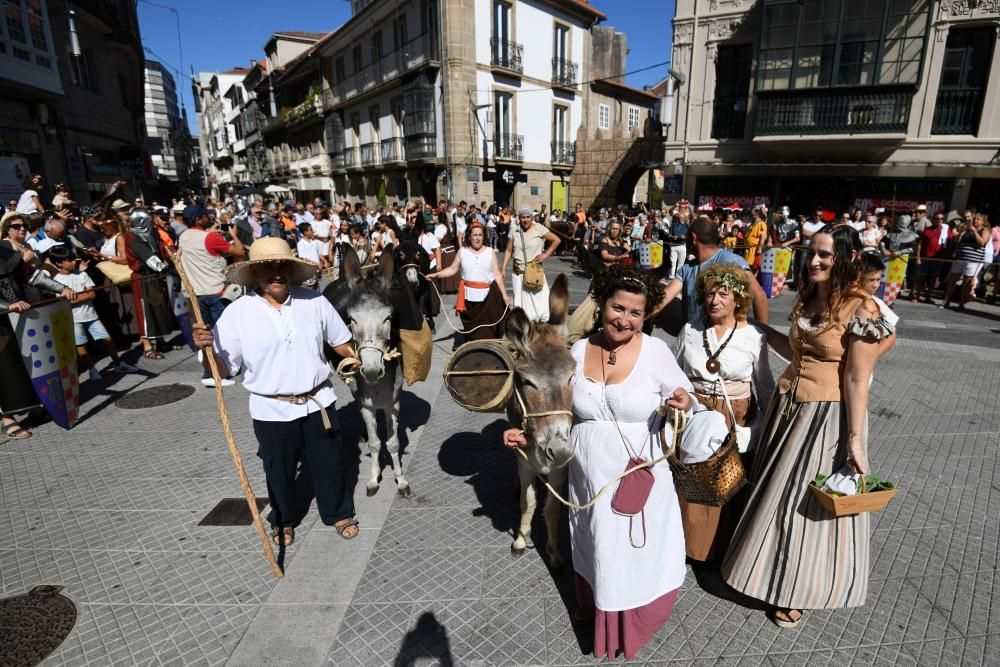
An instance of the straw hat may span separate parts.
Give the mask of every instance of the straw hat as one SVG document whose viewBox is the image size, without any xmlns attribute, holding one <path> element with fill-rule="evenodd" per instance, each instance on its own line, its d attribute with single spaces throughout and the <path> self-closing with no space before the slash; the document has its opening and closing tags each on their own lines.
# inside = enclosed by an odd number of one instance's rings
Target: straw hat
<svg viewBox="0 0 1000 667">
<path fill-rule="evenodd" d="M 296 285 L 314 277 L 320 267 L 313 263 L 294 256 L 287 242 L 280 238 L 274 237 L 265 237 L 257 240 L 250 247 L 249 260 L 237 263 L 230 266 L 226 273 L 227 282 L 243 285 L 253 284 L 252 269 L 254 265 L 269 263 L 285 263 L 294 268 L 294 273 L 289 280 Z"/>
</svg>

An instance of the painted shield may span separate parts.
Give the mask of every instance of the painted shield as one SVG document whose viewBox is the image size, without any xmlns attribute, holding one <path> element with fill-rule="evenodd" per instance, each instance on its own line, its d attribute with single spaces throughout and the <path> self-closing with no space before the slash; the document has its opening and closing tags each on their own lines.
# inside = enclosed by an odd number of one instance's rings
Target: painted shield
<svg viewBox="0 0 1000 667">
<path fill-rule="evenodd" d="M 886 305 L 890 305 L 896 300 L 904 281 L 908 261 L 909 257 L 905 255 L 894 258 L 889 262 L 881 283 L 875 295 L 884 301 Z"/>
<path fill-rule="evenodd" d="M 23 360 L 38 398 L 56 424 L 69 430 L 77 420 L 79 405 L 79 385 L 77 373 L 77 360 L 74 339 L 74 328 L 71 304 L 64 301 L 32 309 L 24 313 L 10 315 Z"/>
<path fill-rule="evenodd" d="M 765 293 L 770 299 L 779 296 L 791 267 L 793 254 L 791 250 L 783 248 L 771 248 L 763 252 L 760 271 L 758 278 Z"/>
<path fill-rule="evenodd" d="M 180 280 L 176 276 L 168 275 L 167 280 L 168 289 L 171 299 L 173 313 L 184 338 L 185 341 L 192 351 L 196 351 L 196 347 L 193 338 L 192 324 L 193 320 L 190 310 L 189 300 L 182 290 Z"/>
<path fill-rule="evenodd" d="M 662 265 L 663 259 L 663 245 L 658 242 L 651 242 L 647 243 L 643 243 L 639 245 L 639 263 L 641 268 L 646 269 L 653 269 L 658 268 Z"/>
</svg>

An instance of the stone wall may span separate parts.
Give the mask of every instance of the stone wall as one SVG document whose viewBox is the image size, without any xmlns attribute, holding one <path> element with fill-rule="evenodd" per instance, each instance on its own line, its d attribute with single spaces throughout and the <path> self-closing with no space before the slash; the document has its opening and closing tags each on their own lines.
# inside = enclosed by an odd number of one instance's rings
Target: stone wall
<svg viewBox="0 0 1000 667">
<path fill-rule="evenodd" d="M 663 139 L 658 137 L 643 138 L 639 127 L 631 135 L 619 128 L 610 132 L 597 130 L 593 137 L 587 137 L 582 129 L 578 135 L 576 146 L 576 162 L 572 177 L 572 196 L 574 204 L 579 202 L 586 208 L 593 206 L 611 206 L 619 204 L 630 204 L 636 185 L 647 176 L 649 165 L 662 163 L 664 152 Z"/>
</svg>

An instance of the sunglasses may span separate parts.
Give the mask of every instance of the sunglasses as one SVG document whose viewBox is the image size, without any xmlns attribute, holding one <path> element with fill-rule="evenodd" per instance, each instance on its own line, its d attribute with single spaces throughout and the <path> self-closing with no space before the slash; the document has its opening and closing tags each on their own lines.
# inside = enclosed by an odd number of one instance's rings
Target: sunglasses
<svg viewBox="0 0 1000 667">
<path fill-rule="evenodd" d="M 9 226 L 10 229 L 23 229 L 24 225 L 21 223 L 11 223 Z"/>
</svg>

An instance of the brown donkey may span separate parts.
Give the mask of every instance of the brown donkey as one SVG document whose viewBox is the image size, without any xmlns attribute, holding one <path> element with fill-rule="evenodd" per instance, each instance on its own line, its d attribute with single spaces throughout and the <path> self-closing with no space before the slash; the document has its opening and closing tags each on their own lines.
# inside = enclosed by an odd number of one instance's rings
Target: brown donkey
<svg viewBox="0 0 1000 667">
<path fill-rule="evenodd" d="M 524 450 L 528 460 L 517 456 L 520 491 L 521 518 L 511 549 L 515 556 L 523 555 L 536 505 L 533 481 L 536 475 L 546 476 L 552 487 L 565 494 L 568 471 L 566 467 L 574 453 L 570 438 L 572 419 L 572 382 L 576 364 L 569 352 L 566 341 L 569 298 L 567 276 L 560 274 L 550 290 L 550 315 L 548 323 L 532 323 L 521 308 L 514 309 L 507 319 L 506 336 L 518 350 L 518 358 L 515 363 L 514 396 L 507 406 L 507 413 L 511 424 L 524 430 L 528 445 Z M 544 510 L 548 539 L 547 549 L 552 567 L 561 567 L 563 559 L 558 550 L 558 522 L 561 504 L 549 493 Z"/>
</svg>

